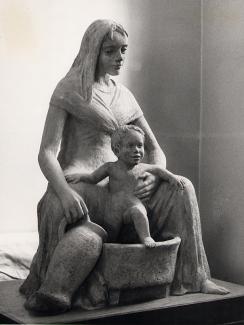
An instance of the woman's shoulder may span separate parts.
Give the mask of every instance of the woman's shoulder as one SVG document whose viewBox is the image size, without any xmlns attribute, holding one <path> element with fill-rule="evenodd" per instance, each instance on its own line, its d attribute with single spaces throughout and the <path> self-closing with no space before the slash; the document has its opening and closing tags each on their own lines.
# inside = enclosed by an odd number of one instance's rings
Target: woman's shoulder
<svg viewBox="0 0 244 325">
<path fill-rule="evenodd" d="M 61 93 L 65 94 L 69 92 L 78 90 L 79 84 L 79 78 L 78 74 L 72 71 L 70 72 L 58 82 L 54 90 L 53 95 L 60 95 Z"/>
<path fill-rule="evenodd" d="M 114 84 L 118 90 L 119 90 L 123 93 L 128 94 L 131 96 L 133 96 L 132 92 L 126 87 L 128 86 L 126 86 L 120 82 L 116 81 L 113 79 L 110 80 L 114 83 Z"/>
<path fill-rule="evenodd" d="M 134 104 L 136 103 L 138 105 L 135 97 L 133 93 L 128 87 L 121 83 L 116 81 L 116 83 L 113 79 L 113 81 L 115 84 L 117 88 L 119 95 L 120 98 L 125 98 L 129 101 Z"/>
</svg>

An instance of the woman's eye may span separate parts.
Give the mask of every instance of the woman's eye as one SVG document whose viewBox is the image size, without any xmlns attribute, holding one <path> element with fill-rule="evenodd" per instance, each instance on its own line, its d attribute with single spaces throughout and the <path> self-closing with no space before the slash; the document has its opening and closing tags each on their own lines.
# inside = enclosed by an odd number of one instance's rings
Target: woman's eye
<svg viewBox="0 0 244 325">
<path fill-rule="evenodd" d="M 111 50 L 107 50 L 106 49 L 105 54 L 110 55 L 114 52 Z"/>
</svg>

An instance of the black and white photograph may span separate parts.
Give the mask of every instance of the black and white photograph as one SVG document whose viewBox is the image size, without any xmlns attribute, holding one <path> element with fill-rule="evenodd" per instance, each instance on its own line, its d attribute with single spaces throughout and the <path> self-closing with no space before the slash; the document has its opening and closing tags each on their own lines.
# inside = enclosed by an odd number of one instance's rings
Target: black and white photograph
<svg viewBox="0 0 244 325">
<path fill-rule="evenodd" d="M 129 325 L 140 324 L 163 325 L 244 325 L 244 39 L 244 0 L 0 0 L 0 180 L 0 324 L 84 324 Z"/>
</svg>

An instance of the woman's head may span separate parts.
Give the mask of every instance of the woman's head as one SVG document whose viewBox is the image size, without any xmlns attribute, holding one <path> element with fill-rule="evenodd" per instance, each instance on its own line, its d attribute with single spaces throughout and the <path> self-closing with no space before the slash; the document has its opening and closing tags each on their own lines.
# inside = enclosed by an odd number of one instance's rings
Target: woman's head
<svg viewBox="0 0 244 325">
<path fill-rule="evenodd" d="M 121 56 L 123 56 L 127 46 L 126 39 L 128 35 L 127 33 L 121 25 L 111 20 L 95 20 L 87 29 L 82 40 L 80 50 L 72 66 L 73 69 L 77 69 L 80 77 L 81 95 L 86 102 L 90 101 L 92 97 L 92 87 L 98 74 L 106 72 L 115 75 L 119 73 L 119 69 L 122 64 L 121 58 L 119 58 L 119 51 Z M 114 64 L 112 64 L 111 56 L 114 56 Z M 109 51 L 114 51 L 117 53 L 112 53 Z"/>
<path fill-rule="evenodd" d="M 127 40 L 127 36 L 126 32 L 124 32 L 119 28 L 114 27 L 112 34 L 110 33 L 106 35 L 103 41 L 100 49 L 99 56 L 97 62 L 95 76 L 97 82 L 101 77 L 105 77 L 107 73 L 108 74 L 114 76 L 118 75 L 123 64 L 125 57 L 125 53 L 127 49 L 128 45 Z"/>
</svg>

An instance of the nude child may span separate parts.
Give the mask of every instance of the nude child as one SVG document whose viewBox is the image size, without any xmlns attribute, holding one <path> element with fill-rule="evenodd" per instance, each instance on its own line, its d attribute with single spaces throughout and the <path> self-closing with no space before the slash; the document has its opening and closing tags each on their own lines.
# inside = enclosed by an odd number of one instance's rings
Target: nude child
<svg viewBox="0 0 244 325">
<path fill-rule="evenodd" d="M 90 174 L 80 173 L 65 176 L 69 183 L 76 183 L 81 181 L 89 183 L 96 184 L 105 178 L 109 176 L 109 191 L 113 197 L 113 203 L 112 212 L 104 218 L 113 218 L 112 222 L 116 233 L 118 233 L 123 223 L 128 223 L 133 222 L 137 233 L 142 243 L 149 247 L 154 247 L 156 244 L 150 234 L 149 225 L 146 208 L 142 202 L 134 194 L 135 187 L 137 186 L 139 180 L 143 179 L 143 175 L 147 172 L 158 175 L 163 180 L 171 183 L 182 189 L 184 188 L 184 182 L 180 177 L 157 165 L 146 164 L 141 162 L 144 156 L 144 133 L 139 127 L 132 125 L 127 125 L 117 129 L 112 136 L 111 141 L 112 150 L 119 159 L 115 162 L 107 162 Z"/>
</svg>

